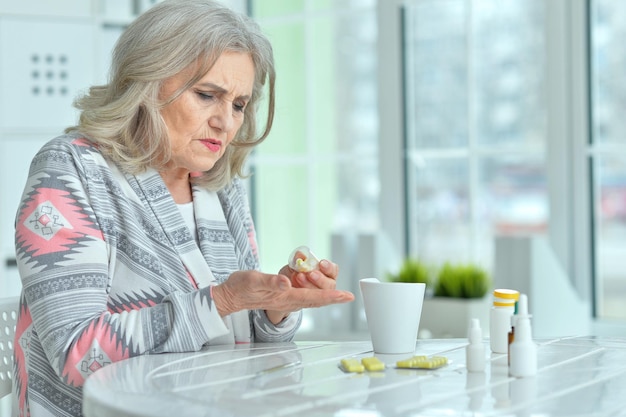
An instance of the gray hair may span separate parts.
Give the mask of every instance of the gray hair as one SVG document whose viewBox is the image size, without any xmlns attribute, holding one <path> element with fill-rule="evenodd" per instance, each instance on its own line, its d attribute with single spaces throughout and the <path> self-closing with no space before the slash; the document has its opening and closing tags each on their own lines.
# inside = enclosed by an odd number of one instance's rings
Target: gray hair
<svg viewBox="0 0 626 417">
<path fill-rule="evenodd" d="M 266 138 L 272 126 L 275 102 L 275 70 L 272 46 L 253 20 L 211 0 L 165 0 L 139 16 L 123 33 L 115 46 L 108 84 L 91 87 L 87 93 L 75 101 L 75 105 L 80 111 L 79 125 L 68 128 L 66 132 L 79 132 L 97 144 L 103 153 L 128 173 L 138 173 L 150 167 L 160 170 L 171 158 L 171 148 L 166 127 L 159 110 L 174 100 L 204 76 L 223 52 L 242 52 L 251 55 L 255 69 L 255 79 L 251 98 L 245 108 L 244 121 L 233 141 L 213 168 L 193 180 L 215 190 L 225 187 L 237 175 L 242 176 L 246 159 L 252 148 Z M 181 72 L 193 64 L 197 70 L 183 86 L 164 102 L 159 101 L 159 94 L 163 81 Z M 257 134 L 256 113 L 266 82 L 268 86 L 268 104 L 265 125 Z"/>
</svg>

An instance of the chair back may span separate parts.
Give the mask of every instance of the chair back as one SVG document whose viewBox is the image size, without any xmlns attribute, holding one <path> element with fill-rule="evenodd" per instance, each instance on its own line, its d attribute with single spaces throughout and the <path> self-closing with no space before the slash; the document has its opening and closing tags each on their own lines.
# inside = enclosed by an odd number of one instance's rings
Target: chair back
<svg viewBox="0 0 626 417">
<path fill-rule="evenodd" d="M 11 393 L 12 389 L 13 369 L 13 358 L 15 331 L 17 318 L 17 314 L 19 306 L 19 297 L 0 298 L 0 399 Z"/>
</svg>

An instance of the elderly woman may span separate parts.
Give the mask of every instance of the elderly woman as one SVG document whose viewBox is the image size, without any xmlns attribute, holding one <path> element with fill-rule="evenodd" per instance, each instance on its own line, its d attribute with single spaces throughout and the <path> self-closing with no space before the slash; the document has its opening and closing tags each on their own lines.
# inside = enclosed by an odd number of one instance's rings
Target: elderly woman
<svg viewBox="0 0 626 417">
<path fill-rule="evenodd" d="M 79 123 L 45 145 L 33 159 L 16 222 L 16 250 L 23 287 L 15 348 L 14 413 L 33 416 L 80 416 L 82 387 L 86 377 L 105 364 L 146 353 L 196 351 L 204 345 L 292 340 L 301 320 L 301 308 L 353 301 L 353 294 L 334 289 L 339 267 L 324 259 L 317 270 L 301 274 L 286 266 L 277 274 L 260 273 L 253 226 L 240 176 L 248 153 L 268 135 L 274 114 L 274 66 L 271 46 L 253 21 L 209 0 L 167 1 L 154 6 L 129 26 L 116 45 L 109 84 L 94 87 L 76 102 L 81 113 Z M 266 119 L 263 127 L 257 127 L 256 113 L 264 88 L 267 93 Z"/>
</svg>

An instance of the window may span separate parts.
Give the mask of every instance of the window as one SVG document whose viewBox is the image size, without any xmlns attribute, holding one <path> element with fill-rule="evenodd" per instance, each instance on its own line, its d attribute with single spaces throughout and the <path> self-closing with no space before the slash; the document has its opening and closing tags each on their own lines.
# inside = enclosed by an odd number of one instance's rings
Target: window
<svg viewBox="0 0 626 417">
<path fill-rule="evenodd" d="M 275 130 L 254 155 L 253 197 L 263 270 L 276 270 L 295 246 L 306 243 L 321 256 L 332 256 L 331 235 L 368 226 L 388 238 L 398 254 L 415 254 L 434 264 L 450 261 L 472 261 L 493 269 L 495 235 L 541 235 L 547 238 L 582 299 L 594 302 L 598 319 L 626 319 L 626 309 L 621 301 L 626 290 L 626 279 L 617 260 L 626 252 L 626 126 L 622 115 L 626 83 L 622 68 L 625 55 L 620 43 L 626 29 L 626 5 L 610 0 L 580 0 L 563 2 L 475 0 L 393 0 L 377 2 L 280 1 L 251 1 L 253 14 L 273 41 L 278 67 L 278 104 Z M 315 310 L 307 313 L 309 325 L 320 318 Z M 360 276 L 347 273 L 354 281 Z"/>
<path fill-rule="evenodd" d="M 274 127 L 268 139 L 256 149 L 252 162 L 252 201 L 258 238 L 262 270 L 276 273 L 296 246 L 308 245 L 317 256 L 334 260 L 331 239 L 333 234 L 375 223 L 378 216 L 377 104 L 376 79 L 376 11 L 374 2 L 305 0 L 292 2 L 258 0 L 251 2 L 251 14 L 269 37 L 274 49 L 277 69 L 277 105 Z M 325 315 L 344 315 L 343 322 L 349 322 L 351 314 L 345 306 L 338 309 L 306 310 L 303 331 L 314 329 L 318 332 L 327 331 Z M 342 265 L 340 287 L 354 290 L 349 265 Z"/>
<path fill-rule="evenodd" d="M 407 2 L 403 12 L 404 36 L 406 172 L 407 252 L 437 263 L 447 260 L 471 260 L 492 268 L 493 237 L 502 234 L 545 234 L 583 300 L 593 302 L 597 319 L 626 319 L 626 309 L 622 302 L 626 289 L 626 277 L 619 261 L 626 251 L 626 120 L 621 116 L 626 89 L 622 65 L 626 58 L 621 42 L 626 33 L 626 5 L 610 0 L 585 0 L 564 2 L 467 0 L 416 0 Z"/>
<path fill-rule="evenodd" d="M 406 95 L 406 162 L 408 225 L 408 252 L 436 265 L 449 261 L 471 261 L 493 268 L 494 236 L 504 234 L 546 234 L 549 213 L 546 177 L 546 111 L 544 66 L 544 2 L 539 0 L 521 2 L 490 0 L 474 1 L 451 0 L 447 1 L 420 1 L 409 3 L 404 10 L 404 60 Z"/>
</svg>

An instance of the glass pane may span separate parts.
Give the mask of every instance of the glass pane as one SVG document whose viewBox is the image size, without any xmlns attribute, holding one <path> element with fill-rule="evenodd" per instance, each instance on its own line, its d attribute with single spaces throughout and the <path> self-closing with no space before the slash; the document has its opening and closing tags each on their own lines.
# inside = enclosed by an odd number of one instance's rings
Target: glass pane
<svg viewBox="0 0 626 417">
<path fill-rule="evenodd" d="M 520 156 L 499 156 L 495 158 L 484 159 L 481 164 L 481 177 L 480 182 L 481 188 L 478 196 L 479 210 L 482 218 L 490 220 L 494 234 L 516 234 L 543 233 L 547 232 L 548 210 L 547 187 L 543 159 Z"/>
<path fill-rule="evenodd" d="M 469 261 L 471 228 L 470 217 L 469 185 L 467 181 L 469 173 L 469 166 L 466 160 L 452 159 L 424 159 L 413 167 L 413 178 L 412 187 L 409 191 L 409 199 L 414 202 L 410 220 L 411 239 L 414 243 L 411 251 L 425 261 L 439 265 L 447 261 Z"/>
<path fill-rule="evenodd" d="M 355 232 L 355 226 L 369 225 L 376 226 L 379 184 L 377 173 L 377 64 L 376 54 L 377 26 L 375 2 L 308 0 L 302 14 L 274 20 L 285 11 L 279 6 L 273 11 L 268 7 L 259 22 L 272 39 L 277 65 L 277 96 L 276 121 L 271 136 L 255 154 L 254 199 L 254 213 L 258 228 L 260 257 L 264 270 L 273 271 L 283 265 L 292 249 L 299 245 L 309 245 L 318 256 L 332 259 L 331 237 L 335 233 Z M 344 334 L 353 327 L 353 303 L 320 309 L 305 309 L 301 332 L 314 331 L 318 334 Z M 353 266 L 341 263 L 339 288 L 354 288 Z"/>
<path fill-rule="evenodd" d="M 626 65 L 626 52 L 624 48 L 624 40 L 626 36 L 626 2 L 610 0 L 596 0 L 591 2 L 592 6 L 592 33 L 591 37 L 592 47 L 592 63 L 593 129 L 594 143 L 617 143 L 626 144 L 626 119 L 623 115 L 626 98 L 626 84 L 624 80 L 624 69 Z"/>
<path fill-rule="evenodd" d="M 331 246 L 331 241 L 330 237 L 334 229 L 338 195 L 337 170 L 337 165 L 333 163 L 319 163 L 311 167 L 309 178 L 310 184 L 308 191 L 309 203 L 308 201 L 309 215 L 307 224 L 309 225 L 309 241 L 317 255 L 327 258 L 332 259 Z"/>
<path fill-rule="evenodd" d="M 330 87 L 335 81 L 335 70 L 340 64 L 337 59 L 337 51 L 332 48 L 310 48 L 310 57 L 312 63 L 324 63 L 324 65 L 317 64 L 309 68 L 310 82 L 316 88 L 309 88 L 307 98 L 310 104 L 309 115 L 312 119 L 308 131 L 311 135 L 311 143 L 316 152 L 333 151 L 336 143 L 337 131 L 328 127 L 336 125 L 336 110 L 334 102 L 328 102 L 331 97 L 333 101 L 337 98 Z M 333 41 L 337 36 L 337 31 L 342 30 L 332 19 L 324 18 L 312 19 L 311 26 L 312 38 L 324 45 L 333 45 Z"/>
<path fill-rule="evenodd" d="M 277 64 L 277 104 L 274 128 L 270 136 L 254 154 L 254 214 L 258 229 L 262 266 L 274 268 L 283 264 L 292 247 L 307 244 L 320 256 L 331 257 L 331 235 L 345 227 L 363 224 L 375 224 L 378 191 L 377 162 L 376 22 L 375 9 L 359 7 L 347 14 L 345 9 L 294 17 L 288 24 L 281 20 L 263 19 L 258 21 L 273 43 Z M 352 271 L 351 265 L 344 265 L 341 270 Z"/>
<path fill-rule="evenodd" d="M 473 48 L 470 59 L 473 67 L 473 75 L 472 80 L 475 90 L 472 102 L 476 118 L 476 136 L 479 143 L 517 144 L 526 143 L 543 143 L 545 127 L 544 69 L 544 58 L 543 13 L 545 6 L 543 1 L 504 2 L 498 1 L 481 1 L 472 11 L 472 42 Z"/>
<path fill-rule="evenodd" d="M 262 270 L 269 273 L 278 272 L 280 268 L 286 264 L 290 254 L 295 247 L 305 244 L 309 245 L 308 238 L 308 223 L 302 219 L 308 219 L 311 212 L 309 208 L 310 202 L 307 186 L 308 182 L 308 174 L 305 166 L 258 165 L 253 178 L 260 185 L 255 188 L 254 203 L 254 215 Z"/>
<path fill-rule="evenodd" d="M 378 197 L 380 186 L 378 174 L 378 160 L 376 155 L 362 157 L 354 157 L 350 159 L 338 161 L 335 171 L 337 175 L 334 179 L 338 193 L 334 196 L 337 202 L 332 216 L 336 230 L 370 231 L 378 227 Z M 397 215 L 392 212 L 388 215 Z"/>
<path fill-rule="evenodd" d="M 338 65 L 334 70 L 336 78 L 334 108 L 338 118 L 338 131 L 337 142 L 339 151 L 359 156 L 376 157 L 378 149 L 378 107 L 377 84 L 377 25 L 375 9 L 349 14 L 343 14 L 336 20 L 339 36 L 335 51 Z"/>
<path fill-rule="evenodd" d="M 284 25 L 274 25 L 263 30 L 271 41 L 275 52 L 276 70 L 277 74 L 276 85 L 276 107 L 274 121 L 270 135 L 262 145 L 257 148 L 258 155 L 301 154 L 305 152 L 306 146 L 305 134 L 306 116 L 306 75 L 304 39 L 304 28 L 299 24 L 288 24 Z"/>
<path fill-rule="evenodd" d="M 544 67 L 543 2 L 535 0 L 522 2 L 483 1 L 479 2 L 455 1 L 438 2 L 424 1 L 407 9 L 405 38 L 409 112 L 408 117 L 411 144 L 417 148 L 443 148 L 466 145 L 473 129 L 478 143 L 543 143 L 545 127 L 545 109 L 543 93 Z"/>
<path fill-rule="evenodd" d="M 311 38 L 315 40 L 316 47 L 310 48 L 310 61 L 317 64 L 307 67 L 311 78 L 307 97 L 310 107 L 308 132 L 311 136 L 313 151 L 326 155 L 330 152 L 375 154 L 377 146 L 376 41 L 376 21 L 374 13 L 370 12 L 340 14 L 331 18 L 321 18 L 311 19 Z M 325 49 L 317 45 L 333 45 Z"/>
<path fill-rule="evenodd" d="M 407 203 L 410 226 L 408 240 L 411 254 L 438 264 L 446 261 L 473 262 L 485 267 L 493 267 L 494 237 L 498 234 L 525 233 L 545 233 L 549 213 L 544 158 L 546 138 L 546 103 L 544 95 L 544 1 L 534 0 L 521 2 L 492 0 L 471 1 L 463 0 L 424 0 L 404 8 L 405 63 L 407 146 Z"/>
<path fill-rule="evenodd" d="M 596 206 L 596 261 L 598 285 L 601 298 L 598 303 L 598 315 L 605 318 L 626 318 L 626 304 L 624 300 L 626 293 L 626 277 L 624 273 L 623 259 L 626 252 L 626 156 L 607 156 L 596 158 L 597 195 Z"/>
<path fill-rule="evenodd" d="M 476 254 L 480 264 L 493 268 L 492 260 L 494 251 L 494 235 L 518 235 L 543 234 L 547 233 L 549 213 L 549 205 L 544 161 L 542 157 L 535 157 L 528 154 L 518 156 L 501 156 L 481 159 L 477 198 L 477 226 Z"/>
<path fill-rule="evenodd" d="M 407 101 L 407 126 L 409 130 L 409 144 L 415 148 L 443 148 L 467 145 L 468 139 L 468 74 L 466 24 L 466 2 L 459 0 L 454 1 L 423 1 L 416 5 L 408 6 L 405 12 L 405 53 Z"/>
</svg>

